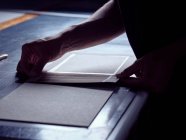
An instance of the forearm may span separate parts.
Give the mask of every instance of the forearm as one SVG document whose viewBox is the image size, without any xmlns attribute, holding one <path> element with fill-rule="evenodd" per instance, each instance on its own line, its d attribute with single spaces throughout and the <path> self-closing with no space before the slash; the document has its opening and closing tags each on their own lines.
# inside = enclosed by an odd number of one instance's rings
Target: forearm
<svg viewBox="0 0 186 140">
<path fill-rule="evenodd" d="M 67 29 L 59 35 L 59 41 L 61 44 L 61 50 L 70 51 L 86 48 L 94 46 L 109 41 L 123 33 L 125 30 L 121 20 L 119 11 L 117 7 L 112 0 L 110 2 L 106 4 L 102 7 L 90 17 L 88 19 L 81 23 L 77 25 L 72 26 Z"/>
</svg>

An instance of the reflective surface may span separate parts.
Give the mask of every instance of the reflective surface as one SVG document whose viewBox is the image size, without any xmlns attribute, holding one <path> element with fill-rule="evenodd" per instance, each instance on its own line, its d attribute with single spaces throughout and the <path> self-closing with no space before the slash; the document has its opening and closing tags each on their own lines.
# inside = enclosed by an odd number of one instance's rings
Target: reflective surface
<svg viewBox="0 0 186 140">
<path fill-rule="evenodd" d="M 54 139 L 77 140 L 102 140 L 107 139 L 121 119 L 125 114 L 130 105 L 133 101 L 138 95 L 134 92 L 132 92 L 128 89 L 123 87 L 118 87 L 115 85 L 98 85 L 94 84 L 86 85 L 79 85 L 73 86 L 87 86 L 98 89 L 109 88 L 113 90 L 113 94 L 94 120 L 88 128 L 72 127 L 43 124 L 39 124 L 26 122 L 4 121 L 0 120 L 0 137 L 4 138 L 29 139 L 41 139 L 45 140 L 49 139 L 56 140 Z M 78 23 L 83 20 L 83 18 L 73 17 L 46 16 L 40 16 L 35 19 L 28 21 L 7 29 L 0 32 L 0 52 L 9 53 L 9 58 L 1 62 L 0 63 L 0 99 L 7 95 L 13 90 L 21 84 L 16 82 L 15 74 L 16 72 L 16 66 L 21 54 L 21 47 L 24 43 L 43 37 L 56 33 L 61 30 L 70 25 Z M 100 53 L 100 51 L 109 54 L 123 54 L 133 55 L 126 39 L 126 36 L 122 36 L 106 44 L 97 46 L 90 49 L 81 50 L 87 53 L 88 51 Z M 123 40 L 123 44 L 121 43 Z"/>
</svg>

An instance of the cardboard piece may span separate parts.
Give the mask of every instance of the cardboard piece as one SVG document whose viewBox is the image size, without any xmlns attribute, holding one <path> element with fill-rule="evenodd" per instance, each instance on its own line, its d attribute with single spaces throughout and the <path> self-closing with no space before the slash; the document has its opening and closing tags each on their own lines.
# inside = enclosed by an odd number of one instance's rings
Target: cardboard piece
<svg viewBox="0 0 186 140">
<path fill-rule="evenodd" d="M 64 125 L 75 126 L 88 127 L 94 119 L 113 92 L 110 90 L 102 90 L 86 88 L 73 87 L 42 84 L 37 84 L 25 83 L 16 89 L 8 95 L 4 97 L 0 100 L 0 119 L 7 120 L 22 121 L 40 123 L 53 124 Z"/>
</svg>

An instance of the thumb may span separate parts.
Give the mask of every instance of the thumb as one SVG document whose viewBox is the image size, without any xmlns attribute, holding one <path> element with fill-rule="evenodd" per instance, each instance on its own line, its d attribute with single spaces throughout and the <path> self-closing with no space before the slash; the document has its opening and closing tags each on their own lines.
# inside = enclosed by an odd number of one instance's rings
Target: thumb
<svg viewBox="0 0 186 140">
<path fill-rule="evenodd" d="M 124 70 L 124 71 L 117 75 L 118 78 L 122 79 L 123 78 L 127 78 L 134 74 L 136 74 L 140 69 L 141 62 L 142 61 L 138 60 L 136 61 L 130 66 Z"/>
</svg>

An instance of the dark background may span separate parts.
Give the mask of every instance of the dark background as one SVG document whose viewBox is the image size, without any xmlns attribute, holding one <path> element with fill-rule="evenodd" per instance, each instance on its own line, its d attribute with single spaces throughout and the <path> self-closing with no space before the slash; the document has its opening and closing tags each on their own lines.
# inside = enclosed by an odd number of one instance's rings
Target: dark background
<svg viewBox="0 0 186 140">
<path fill-rule="evenodd" d="M 109 0 L 4 0 L 0 2 L 0 10 L 14 9 L 25 10 L 34 10 L 47 11 L 55 11 L 53 12 L 58 11 L 56 12 L 65 11 L 75 11 L 92 12 L 96 10 L 106 2 Z"/>
</svg>

